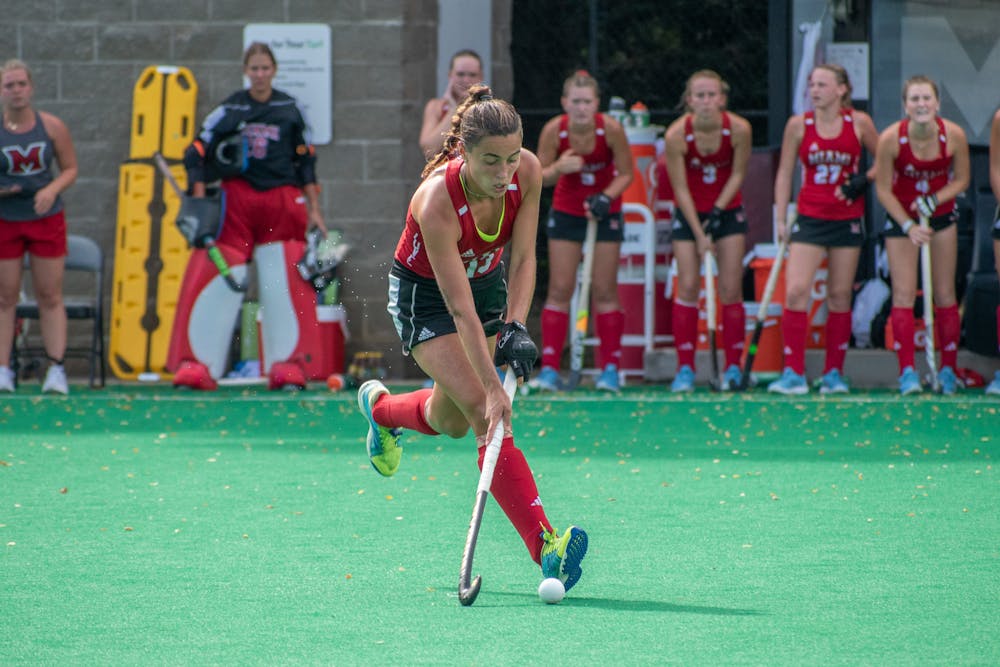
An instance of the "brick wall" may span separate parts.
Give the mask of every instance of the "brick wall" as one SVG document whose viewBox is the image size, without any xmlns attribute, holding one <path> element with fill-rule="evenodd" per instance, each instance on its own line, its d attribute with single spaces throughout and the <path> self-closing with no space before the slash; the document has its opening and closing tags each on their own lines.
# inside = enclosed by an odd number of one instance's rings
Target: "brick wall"
<svg viewBox="0 0 1000 667">
<path fill-rule="evenodd" d="M 97 0 L 0 0 L 0 28 L 7 37 L 0 58 L 18 57 L 29 63 L 35 78 L 35 106 L 60 116 L 71 130 L 80 162 L 80 179 L 65 196 L 70 229 L 96 238 L 111 253 L 115 235 L 119 165 L 127 157 L 133 84 L 143 69 L 155 63 L 190 67 L 199 84 L 198 121 L 225 96 L 242 86 L 240 59 L 244 24 L 266 22 L 327 23 L 331 26 L 333 62 L 333 142 L 318 149 L 323 206 L 329 227 L 342 229 L 353 250 L 342 271 L 343 297 L 350 321 L 349 353 L 362 349 L 384 350 L 392 377 L 412 376 L 416 368 L 399 354 L 398 340 L 385 312 L 387 269 L 411 192 L 416 187 L 423 162 L 417 144 L 423 103 L 435 93 L 437 10 L 436 0 Z M 494 1 L 494 75 L 498 94 L 509 96 L 512 91 L 508 45 L 510 0 Z"/>
</svg>

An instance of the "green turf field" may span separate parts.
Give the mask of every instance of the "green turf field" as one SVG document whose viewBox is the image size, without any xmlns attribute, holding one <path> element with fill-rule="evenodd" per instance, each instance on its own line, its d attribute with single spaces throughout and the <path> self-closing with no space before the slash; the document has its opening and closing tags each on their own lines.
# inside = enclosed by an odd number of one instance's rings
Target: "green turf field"
<svg viewBox="0 0 1000 667">
<path fill-rule="evenodd" d="M 295 395 L 229 387 L 210 394 L 176 393 L 166 386 L 117 386 L 99 392 L 76 387 L 68 399 L 36 396 L 30 386 L 0 403 L 0 664 L 609 665 L 994 665 L 1000 663 L 1000 475 L 1000 402 L 977 394 L 902 399 L 888 391 L 790 399 L 762 394 L 672 396 L 661 388 L 627 388 L 618 399 L 585 392 L 569 397 L 516 399 L 515 438 L 533 466 L 549 516 L 561 529 L 571 521 L 587 529 L 592 542 L 581 581 L 559 606 L 545 606 L 534 594 L 540 574 L 495 503 L 489 504 L 474 564 L 484 588 L 471 609 L 457 603 L 458 572 L 478 475 L 472 438 L 458 441 L 407 434 L 403 466 L 394 479 L 378 477 L 364 455 L 365 427 L 352 395 L 310 391 Z"/>
</svg>

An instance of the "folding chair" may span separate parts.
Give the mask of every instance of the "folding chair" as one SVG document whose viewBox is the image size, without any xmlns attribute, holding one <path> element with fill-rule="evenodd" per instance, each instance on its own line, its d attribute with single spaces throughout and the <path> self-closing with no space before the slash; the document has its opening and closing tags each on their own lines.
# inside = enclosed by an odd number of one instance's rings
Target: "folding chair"
<svg viewBox="0 0 1000 667">
<path fill-rule="evenodd" d="M 68 344 L 65 357 L 89 359 L 89 383 L 92 388 L 105 386 L 105 380 L 103 312 L 103 282 L 104 262 L 103 253 L 99 245 L 88 237 L 71 234 L 67 237 L 68 253 L 65 260 L 64 303 L 68 320 L 90 320 L 92 324 L 90 342 L 86 347 L 74 347 Z M 45 353 L 43 347 L 30 347 L 26 341 L 19 347 L 16 336 L 11 356 L 11 366 L 17 378 L 22 360 Z M 39 304 L 30 295 L 16 306 L 16 319 L 39 320 Z M 25 268 L 30 267 L 30 257 L 25 256 Z"/>
</svg>

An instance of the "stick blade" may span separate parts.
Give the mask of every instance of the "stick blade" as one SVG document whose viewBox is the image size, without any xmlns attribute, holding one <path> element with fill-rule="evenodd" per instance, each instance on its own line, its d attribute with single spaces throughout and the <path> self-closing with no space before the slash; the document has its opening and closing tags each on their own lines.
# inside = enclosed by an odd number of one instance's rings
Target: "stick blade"
<svg viewBox="0 0 1000 667">
<path fill-rule="evenodd" d="M 475 601 L 479 593 L 481 586 L 481 576 L 477 575 L 469 584 L 460 580 L 459 591 L 459 600 L 462 606 L 471 606 Z"/>
</svg>

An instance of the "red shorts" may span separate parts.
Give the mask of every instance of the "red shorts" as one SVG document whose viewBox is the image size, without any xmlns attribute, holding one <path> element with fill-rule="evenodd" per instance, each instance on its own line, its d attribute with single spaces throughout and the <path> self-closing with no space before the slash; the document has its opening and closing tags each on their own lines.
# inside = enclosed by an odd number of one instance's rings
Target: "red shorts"
<svg viewBox="0 0 1000 667">
<path fill-rule="evenodd" d="M 305 196 L 301 189 L 292 185 L 281 186 L 264 191 L 258 191 L 240 177 L 224 181 L 223 188 L 226 194 L 224 221 L 217 243 L 231 247 L 243 256 L 244 260 L 249 260 L 255 245 L 291 240 L 303 240 L 308 222 L 308 210 Z"/>
<path fill-rule="evenodd" d="M 59 258 L 67 255 L 67 233 L 64 212 L 60 211 L 52 215 L 37 219 L 25 221 L 9 221 L 0 219 L 0 259 L 14 259 L 23 257 L 26 251 L 35 256 L 47 258 Z"/>
</svg>

